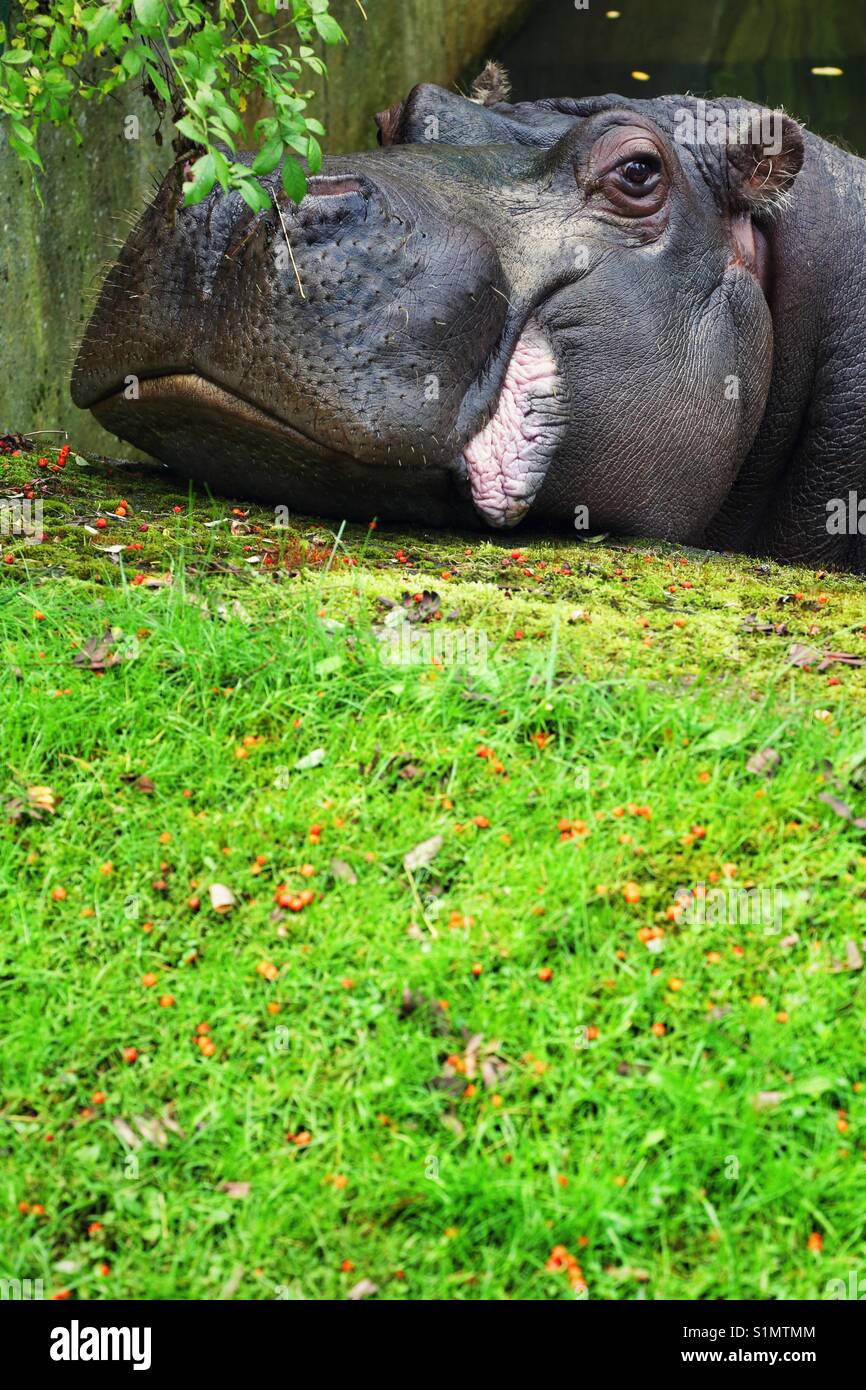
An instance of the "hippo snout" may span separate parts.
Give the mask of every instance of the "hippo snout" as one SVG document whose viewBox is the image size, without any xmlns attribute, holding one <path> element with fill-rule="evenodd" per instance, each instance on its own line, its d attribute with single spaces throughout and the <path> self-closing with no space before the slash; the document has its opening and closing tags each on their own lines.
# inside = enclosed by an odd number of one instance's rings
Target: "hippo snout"
<svg viewBox="0 0 866 1390">
<path fill-rule="evenodd" d="M 347 163 L 328 160 L 297 208 L 269 181 L 275 206 L 255 216 L 236 193 L 216 191 L 202 204 L 185 209 L 177 198 L 177 174 L 170 175 L 133 233 L 108 278 L 80 348 L 73 378 L 73 396 L 113 432 L 219 489 L 310 510 L 339 508 L 346 516 L 412 516 L 426 520 L 476 519 L 463 447 L 481 427 L 488 402 L 480 394 L 473 421 L 459 419 L 468 388 L 483 376 L 509 316 L 504 274 L 497 251 L 483 229 L 456 216 L 446 192 L 391 174 L 386 157 L 369 155 Z"/>
</svg>

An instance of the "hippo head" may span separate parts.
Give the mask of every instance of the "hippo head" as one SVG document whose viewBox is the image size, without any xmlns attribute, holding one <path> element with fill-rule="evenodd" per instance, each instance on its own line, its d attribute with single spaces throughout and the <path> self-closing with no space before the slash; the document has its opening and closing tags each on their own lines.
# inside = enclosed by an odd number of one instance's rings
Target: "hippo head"
<svg viewBox="0 0 866 1390">
<path fill-rule="evenodd" d="M 277 203 L 254 215 L 236 192 L 215 191 L 197 207 L 180 206 L 180 170 L 170 173 L 110 271 L 79 350 L 72 395 L 110 431 L 219 491 L 341 517 L 512 527 L 529 513 L 540 519 L 685 541 L 701 538 L 729 492 L 762 421 L 772 368 L 773 221 L 803 161 L 801 128 L 776 112 L 772 151 L 745 125 L 736 140 L 706 140 L 691 119 L 697 104 L 691 96 L 639 101 L 613 96 L 509 105 L 488 91 L 467 99 L 425 84 L 378 117 L 380 149 L 327 160 L 297 208 L 279 190 L 279 173 L 264 179 Z M 725 101 L 733 125 L 747 108 Z"/>
</svg>

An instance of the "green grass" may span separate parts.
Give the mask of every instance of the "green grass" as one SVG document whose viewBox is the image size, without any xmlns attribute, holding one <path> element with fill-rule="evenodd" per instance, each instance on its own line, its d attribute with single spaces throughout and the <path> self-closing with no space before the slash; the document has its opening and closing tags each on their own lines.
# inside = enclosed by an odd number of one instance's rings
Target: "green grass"
<svg viewBox="0 0 866 1390">
<path fill-rule="evenodd" d="M 386 1299 L 573 1299 L 568 1273 L 544 1268 L 555 1244 L 576 1256 L 592 1299 L 811 1298 L 861 1264 L 866 1108 L 861 948 L 866 914 L 865 833 L 819 797 L 828 792 L 866 815 L 857 761 L 866 752 L 864 667 L 790 665 L 792 643 L 866 656 L 862 582 L 652 544 L 590 544 L 511 538 L 396 533 L 297 520 L 289 532 L 255 506 L 230 534 L 231 503 L 189 495 L 171 478 L 85 460 L 53 473 L 26 455 L 0 462 L 6 492 L 34 478 L 45 503 L 45 543 L 7 537 L 0 592 L 6 817 L 2 829 L 0 1272 L 79 1298 L 340 1298 L 365 1279 Z M 383 663 L 377 632 L 388 599 L 436 591 L 427 630 L 486 633 L 486 665 Z M 691 924 L 666 915 L 678 887 L 728 882 L 773 890 L 782 924 Z M 117 661 L 99 675 L 82 653 L 109 628 Z M 436 835 L 443 846 L 429 863 L 407 872 L 405 853 Z M 746 770 L 749 757 L 771 747 L 780 757 L 774 777 Z M 276 905 L 278 886 L 316 896 L 301 912 Z M 226 884 L 236 901 L 225 914 L 211 908 L 210 885 Z M 585 821 L 589 833 L 562 839 L 561 819 Z M 211 1056 L 194 1042 L 199 1024 L 210 1025 Z M 125 523 L 108 515 L 124 496 L 131 506 Z M 100 546 L 136 543 L 115 561 Z"/>
</svg>

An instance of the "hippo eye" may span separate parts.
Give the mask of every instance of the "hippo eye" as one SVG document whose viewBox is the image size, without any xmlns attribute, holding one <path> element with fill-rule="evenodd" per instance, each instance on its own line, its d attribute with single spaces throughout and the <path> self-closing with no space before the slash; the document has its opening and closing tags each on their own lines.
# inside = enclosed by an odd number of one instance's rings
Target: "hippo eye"
<svg viewBox="0 0 866 1390">
<path fill-rule="evenodd" d="M 651 155 L 642 155 L 635 158 L 631 158 L 621 164 L 617 171 L 621 179 L 627 186 L 632 196 L 641 196 L 651 191 L 656 185 L 661 169 L 661 163 L 657 156 Z"/>
<path fill-rule="evenodd" d="M 608 208 L 621 216 L 638 218 L 651 216 L 661 208 L 667 195 L 668 182 L 662 157 L 651 149 L 633 147 L 636 143 L 632 139 L 630 152 L 623 150 L 618 161 L 608 165 L 606 172 L 602 173 L 596 186 Z"/>
<path fill-rule="evenodd" d="M 639 160 L 631 160 L 622 167 L 622 177 L 631 184 L 639 186 L 645 184 L 654 172 L 653 165 L 649 160 L 643 159 Z"/>
</svg>

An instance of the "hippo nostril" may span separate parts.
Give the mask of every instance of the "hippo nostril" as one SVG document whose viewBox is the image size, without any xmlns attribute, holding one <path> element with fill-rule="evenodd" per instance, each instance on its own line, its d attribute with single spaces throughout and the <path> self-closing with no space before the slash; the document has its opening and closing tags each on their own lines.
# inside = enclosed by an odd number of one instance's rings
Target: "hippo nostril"
<svg viewBox="0 0 866 1390">
<path fill-rule="evenodd" d="M 313 176 L 307 180 L 307 197 L 330 197 L 343 196 L 354 193 L 364 196 L 365 190 L 360 181 L 350 176 L 336 175 Z"/>
</svg>

